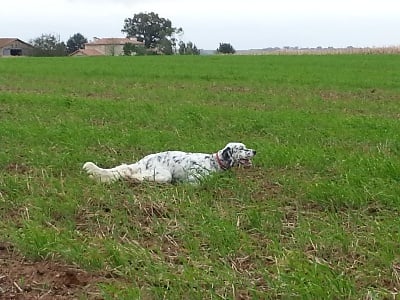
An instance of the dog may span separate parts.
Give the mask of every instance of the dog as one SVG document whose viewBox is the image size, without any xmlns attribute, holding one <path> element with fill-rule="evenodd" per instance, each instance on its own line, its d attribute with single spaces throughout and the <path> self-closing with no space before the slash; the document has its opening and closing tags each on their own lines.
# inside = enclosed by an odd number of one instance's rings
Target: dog
<svg viewBox="0 0 400 300">
<path fill-rule="evenodd" d="M 127 179 L 140 182 L 145 181 L 150 181 L 160 183 L 167 183 L 186 182 L 196 184 L 211 173 L 228 170 L 234 166 L 241 165 L 247 167 L 252 165 L 251 159 L 256 155 L 256 151 L 252 149 L 248 149 L 243 143 L 231 142 L 226 145 L 223 149 L 212 154 L 196 153 L 190 153 L 179 151 L 168 151 L 147 155 L 135 163 L 131 164 L 122 164 L 113 168 L 107 169 L 100 168 L 92 162 L 87 162 L 83 165 L 83 169 L 93 178 L 101 182 L 109 183 L 122 179 Z"/>
</svg>

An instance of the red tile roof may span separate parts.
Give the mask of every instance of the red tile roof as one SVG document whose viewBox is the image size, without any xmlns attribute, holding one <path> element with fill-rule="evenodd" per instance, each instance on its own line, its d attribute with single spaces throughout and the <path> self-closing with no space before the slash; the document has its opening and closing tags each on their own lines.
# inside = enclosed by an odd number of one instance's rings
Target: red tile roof
<svg viewBox="0 0 400 300">
<path fill-rule="evenodd" d="M 94 49 L 79 49 L 70 54 L 70 56 L 80 56 L 78 55 L 87 56 L 98 56 L 105 55 L 99 51 L 98 51 Z"/>
<path fill-rule="evenodd" d="M 137 44 L 143 44 L 143 42 L 136 41 L 138 40 L 134 38 L 96 38 L 95 40 L 86 44 L 93 45 L 125 45 L 126 43 Z"/>
</svg>

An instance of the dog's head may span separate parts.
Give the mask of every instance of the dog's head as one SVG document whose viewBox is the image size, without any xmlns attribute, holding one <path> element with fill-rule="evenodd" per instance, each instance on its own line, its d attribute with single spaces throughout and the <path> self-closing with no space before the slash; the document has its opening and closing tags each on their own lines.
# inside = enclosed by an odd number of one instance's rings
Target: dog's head
<svg viewBox="0 0 400 300">
<path fill-rule="evenodd" d="M 226 145 L 220 152 L 220 156 L 223 162 L 226 166 L 231 167 L 241 165 L 247 167 L 252 165 L 251 159 L 256 155 L 256 151 L 253 149 L 248 149 L 243 143 L 231 142 Z"/>
</svg>

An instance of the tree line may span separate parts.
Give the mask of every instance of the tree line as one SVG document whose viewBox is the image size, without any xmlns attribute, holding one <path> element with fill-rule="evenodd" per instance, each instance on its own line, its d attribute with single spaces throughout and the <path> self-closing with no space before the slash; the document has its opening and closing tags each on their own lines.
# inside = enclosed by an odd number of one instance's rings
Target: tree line
<svg viewBox="0 0 400 300">
<path fill-rule="evenodd" d="M 131 18 L 126 18 L 121 32 L 125 34 L 127 38 L 135 38 L 144 45 L 135 45 L 127 43 L 124 47 L 124 55 L 141 55 L 160 54 L 171 55 L 175 54 L 184 55 L 199 55 L 200 51 L 194 43 L 190 41 L 186 43 L 178 39 L 183 33 L 183 29 L 174 27 L 169 19 L 163 18 L 153 12 L 148 13 L 140 13 L 136 14 Z M 60 38 L 53 34 L 42 34 L 41 36 L 31 40 L 30 42 L 34 47 L 33 56 L 63 56 L 68 55 L 82 48 L 89 40 L 80 33 L 76 33 L 70 37 L 65 44 Z M 233 46 L 228 43 L 221 43 L 215 52 L 224 54 L 231 53 L 235 53 Z"/>
</svg>

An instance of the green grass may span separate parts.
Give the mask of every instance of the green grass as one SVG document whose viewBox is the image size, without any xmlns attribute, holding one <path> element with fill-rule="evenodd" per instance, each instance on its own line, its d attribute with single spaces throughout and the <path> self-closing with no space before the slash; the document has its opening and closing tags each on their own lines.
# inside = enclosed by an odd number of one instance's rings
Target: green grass
<svg viewBox="0 0 400 300">
<path fill-rule="evenodd" d="M 0 232 L 4 240 L 12 243 L 21 254 L 31 260 L 59 260 L 88 270 L 109 272 L 118 279 L 98 285 L 105 299 L 163 298 L 172 299 L 298 298 L 313 299 L 377 299 L 394 297 L 399 291 L 400 239 L 400 161 L 399 84 L 400 56 L 268 56 L 42 58 L 0 59 Z M 125 182 L 108 185 L 93 183 L 81 170 L 82 164 L 89 159 L 107 167 L 134 160 L 146 154 L 168 149 L 202 152 L 216 151 L 230 141 L 241 141 L 257 151 L 253 169 L 232 171 L 214 176 L 199 186 L 142 184 L 137 187 Z"/>
</svg>

